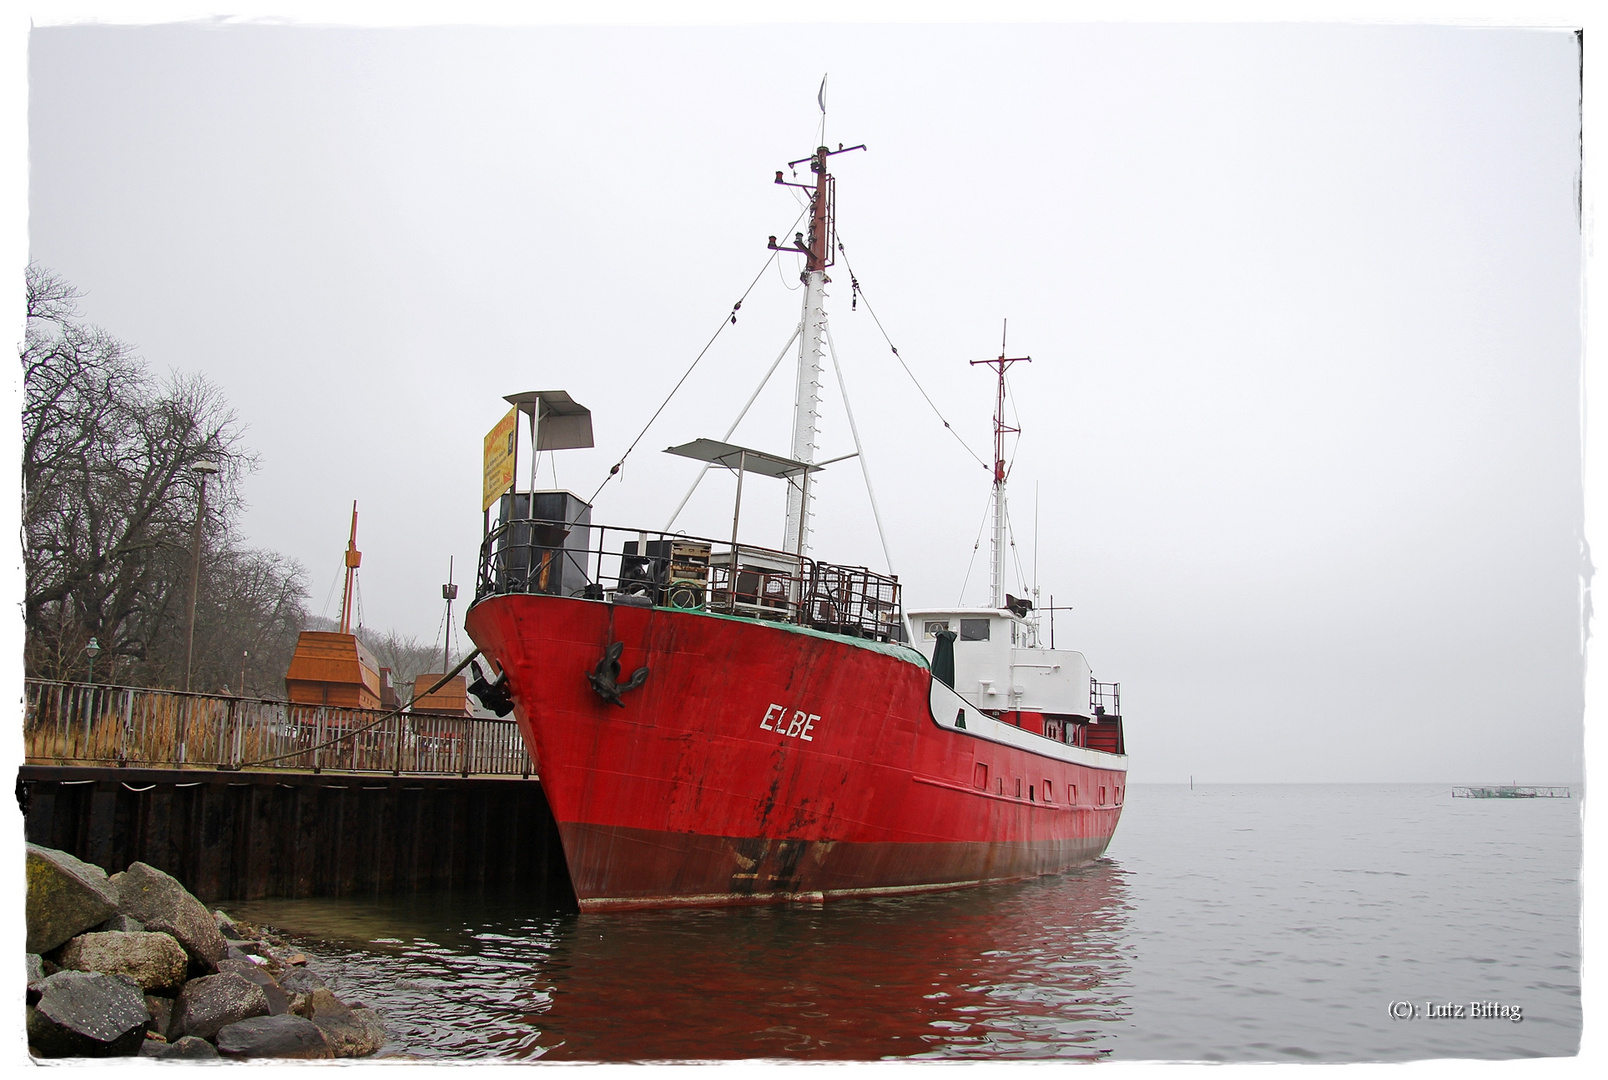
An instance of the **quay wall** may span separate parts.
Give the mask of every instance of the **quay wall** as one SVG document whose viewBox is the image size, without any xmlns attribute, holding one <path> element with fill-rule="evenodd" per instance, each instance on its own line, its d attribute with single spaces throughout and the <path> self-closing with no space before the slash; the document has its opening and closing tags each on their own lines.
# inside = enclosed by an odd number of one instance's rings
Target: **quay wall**
<svg viewBox="0 0 1608 1080">
<path fill-rule="evenodd" d="M 16 790 L 28 841 L 60 849 L 114 873 L 139 860 L 172 874 L 208 902 L 269 898 L 369 896 L 415 891 L 492 887 L 526 888 L 557 900 L 571 895 L 559 837 L 538 779 L 322 773 L 23 765 Z"/>
</svg>

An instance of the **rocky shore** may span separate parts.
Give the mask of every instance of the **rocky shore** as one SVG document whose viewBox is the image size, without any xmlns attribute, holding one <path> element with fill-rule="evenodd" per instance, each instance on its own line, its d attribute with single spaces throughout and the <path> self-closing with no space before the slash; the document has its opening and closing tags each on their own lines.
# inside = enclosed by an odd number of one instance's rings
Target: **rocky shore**
<svg viewBox="0 0 1608 1080">
<path fill-rule="evenodd" d="M 171 876 L 140 861 L 114 875 L 63 852 L 30 844 L 27 848 L 27 1029 L 30 1051 L 35 1057 L 136 1056 L 170 1059 L 312 1059 L 366 1056 L 385 1042 L 384 1023 L 374 1010 L 341 1001 L 307 965 L 306 957 L 222 911 L 210 911 Z"/>
</svg>

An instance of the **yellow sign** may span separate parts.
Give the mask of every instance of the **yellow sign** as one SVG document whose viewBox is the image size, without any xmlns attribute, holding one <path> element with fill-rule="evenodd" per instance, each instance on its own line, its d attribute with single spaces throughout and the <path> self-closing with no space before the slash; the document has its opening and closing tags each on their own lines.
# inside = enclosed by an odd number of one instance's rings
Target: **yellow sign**
<svg viewBox="0 0 1608 1080">
<path fill-rule="evenodd" d="M 494 426 L 484 439 L 484 465 L 483 510 L 487 510 L 513 485 L 515 473 L 518 409 L 516 405 Z"/>
</svg>

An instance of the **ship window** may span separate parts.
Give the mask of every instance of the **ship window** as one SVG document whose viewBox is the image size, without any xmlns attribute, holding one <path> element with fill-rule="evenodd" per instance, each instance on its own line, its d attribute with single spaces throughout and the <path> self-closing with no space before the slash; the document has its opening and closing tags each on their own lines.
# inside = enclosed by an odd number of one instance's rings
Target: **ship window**
<svg viewBox="0 0 1608 1080">
<path fill-rule="evenodd" d="M 959 641 L 990 641 L 990 620 L 985 618 L 975 619 L 960 618 Z"/>
<path fill-rule="evenodd" d="M 1029 797 L 1030 801 L 1036 801 L 1035 789 L 1034 786 L 1030 785 L 1028 791 L 1029 789 Z"/>
<path fill-rule="evenodd" d="M 1022 797 L 1022 782 L 1021 778 L 1016 778 L 1016 796 L 1018 799 Z"/>
<path fill-rule="evenodd" d="M 1107 801 L 1107 789 L 1103 785 L 1100 789 L 1100 805 L 1105 805 Z"/>
<path fill-rule="evenodd" d="M 924 623 L 924 637 L 928 639 L 935 639 L 938 632 L 949 630 L 949 624 L 947 620 L 926 620 Z"/>
<path fill-rule="evenodd" d="M 988 776 L 988 767 L 985 763 L 977 762 L 974 768 L 974 786 L 981 790 L 986 788 Z"/>
<path fill-rule="evenodd" d="M 1045 802 L 1047 803 L 1053 801 L 1051 782 L 1045 779 L 1042 786 L 1045 793 Z"/>
<path fill-rule="evenodd" d="M 1070 785 L 1069 794 L 1069 802 L 1072 806 L 1077 804 L 1077 786 L 1075 784 Z"/>
</svg>

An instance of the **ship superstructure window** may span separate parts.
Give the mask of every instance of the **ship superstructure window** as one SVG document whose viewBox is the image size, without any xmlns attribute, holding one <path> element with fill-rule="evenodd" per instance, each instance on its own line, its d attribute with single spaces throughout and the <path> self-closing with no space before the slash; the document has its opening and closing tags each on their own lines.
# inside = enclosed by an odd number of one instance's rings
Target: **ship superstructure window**
<svg viewBox="0 0 1608 1080">
<path fill-rule="evenodd" d="M 937 635 L 940 631 L 946 631 L 950 629 L 948 620 L 926 620 L 924 623 L 924 637 L 927 639 L 935 639 Z"/>
<path fill-rule="evenodd" d="M 968 619 L 960 618 L 959 641 L 990 641 L 990 620 L 986 618 Z"/>
<path fill-rule="evenodd" d="M 988 777 L 988 767 L 985 763 L 977 762 L 974 768 L 974 785 L 977 789 L 984 790 L 986 789 Z"/>
<path fill-rule="evenodd" d="M 1042 789 L 1045 797 L 1044 801 L 1048 803 L 1053 801 L 1052 792 L 1051 781 L 1047 780 L 1043 780 Z"/>
</svg>

